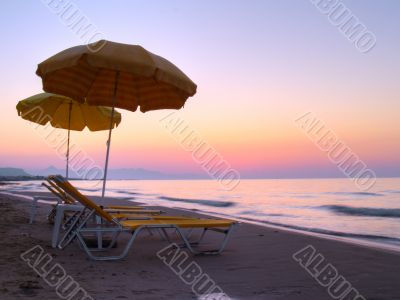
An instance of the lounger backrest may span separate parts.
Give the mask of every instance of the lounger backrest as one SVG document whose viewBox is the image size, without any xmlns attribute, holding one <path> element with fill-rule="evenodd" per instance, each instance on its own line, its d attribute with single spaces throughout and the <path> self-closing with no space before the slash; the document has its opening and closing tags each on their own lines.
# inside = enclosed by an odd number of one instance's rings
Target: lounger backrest
<svg viewBox="0 0 400 300">
<path fill-rule="evenodd" d="M 50 186 L 45 183 L 42 183 L 42 186 L 46 187 L 49 191 L 62 200 L 66 199 L 61 195 L 60 195 L 58 191 L 55 190 Z"/>
<path fill-rule="evenodd" d="M 64 201 L 65 203 L 70 204 L 75 204 L 76 202 L 65 192 L 52 181 L 53 179 L 50 175 L 46 180 L 50 186 L 46 185 L 48 184 L 42 183 L 43 187 L 44 186 L 48 189 L 54 194 Z"/>
<path fill-rule="evenodd" d="M 61 176 L 59 175 L 55 175 L 57 176 L 51 176 L 58 185 L 61 188 L 68 194 L 81 203 L 81 204 L 90 209 L 95 210 L 96 214 L 100 216 L 104 219 L 110 222 L 114 222 L 112 216 L 105 211 L 100 207 L 92 201 L 78 191 L 71 183 Z"/>
</svg>

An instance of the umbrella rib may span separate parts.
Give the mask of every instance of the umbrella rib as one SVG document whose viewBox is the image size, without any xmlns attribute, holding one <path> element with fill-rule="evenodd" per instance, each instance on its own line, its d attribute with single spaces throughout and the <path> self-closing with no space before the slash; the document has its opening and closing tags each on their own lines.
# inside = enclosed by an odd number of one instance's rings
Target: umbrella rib
<svg viewBox="0 0 400 300">
<path fill-rule="evenodd" d="M 137 88 L 137 83 L 135 79 L 135 77 L 133 77 L 133 85 L 135 96 L 137 100 L 137 107 L 141 107 L 141 99 L 138 87 Z"/>
<path fill-rule="evenodd" d="M 85 96 L 85 102 L 87 102 L 87 97 L 93 86 L 99 73 L 102 69 L 101 68 L 97 68 L 97 71 L 96 69 L 94 80 L 92 80 L 92 81 Z"/>
</svg>

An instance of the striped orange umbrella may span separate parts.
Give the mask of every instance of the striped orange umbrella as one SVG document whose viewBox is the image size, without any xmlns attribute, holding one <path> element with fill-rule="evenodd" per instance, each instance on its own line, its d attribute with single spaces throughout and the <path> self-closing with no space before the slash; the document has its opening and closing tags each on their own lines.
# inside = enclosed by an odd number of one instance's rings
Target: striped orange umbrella
<svg viewBox="0 0 400 300">
<path fill-rule="evenodd" d="M 168 60 L 150 52 L 140 46 L 117 43 L 103 40 L 92 44 L 73 47 L 65 50 L 51 57 L 39 64 L 36 74 L 42 78 L 44 91 L 58 94 L 73 98 L 77 101 L 86 102 L 91 105 L 99 105 L 119 108 L 134 111 L 139 107 L 142 112 L 161 109 L 179 109 L 183 107 L 187 99 L 196 93 L 197 85 L 177 67 Z M 105 171 L 102 196 L 104 196 L 111 137 L 111 129 L 110 131 L 105 166 Z"/>
<path fill-rule="evenodd" d="M 159 109 L 180 109 L 188 98 L 196 93 L 196 85 L 179 69 L 169 61 L 148 51 L 141 46 L 124 44 L 106 41 L 98 41 L 103 45 L 98 52 L 93 52 L 89 49 L 96 49 L 95 45 L 85 45 L 69 48 L 51 57 L 39 64 L 36 73 L 42 78 L 44 91 L 67 96 L 82 102 L 86 101 L 91 105 L 113 106 L 124 109 L 135 111 L 139 107 L 142 112 Z"/>
</svg>

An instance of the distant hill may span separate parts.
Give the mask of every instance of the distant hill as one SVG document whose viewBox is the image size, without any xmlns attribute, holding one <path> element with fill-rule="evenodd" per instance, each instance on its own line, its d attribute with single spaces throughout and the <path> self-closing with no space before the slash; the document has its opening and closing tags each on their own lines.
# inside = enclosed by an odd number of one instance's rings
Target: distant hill
<svg viewBox="0 0 400 300">
<path fill-rule="evenodd" d="M 142 180 L 160 180 L 183 179 L 204 179 L 208 177 L 203 176 L 196 174 L 185 173 L 183 174 L 170 174 L 164 173 L 157 171 L 140 168 L 121 168 L 119 169 L 109 169 L 108 174 L 108 179 L 115 180 L 127 180 L 131 179 Z M 65 169 L 60 169 L 53 166 L 48 166 L 50 167 L 44 169 L 28 170 L 28 172 L 37 176 L 45 176 L 57 174 L 65 175 Z M 70 169 L 69 176 L 71 178 L 81 178 L 81 176 Z"/>
<path fill-rule="evenodd" d="M 37 176 L 33 176 L 29 174 L 22 169 L 18 168 L 0 168 L 0 182 L 5 181 L 14 181 L 35 180 L 39 180 L 43 179 L 43 177 Z"/>
<path fill-rule="evenodd" d="M 28 172 L 37 176 L 42 176 L 55 175 L 59 174 L 64 175 L 65 173 L 65 169 L 59 169 L 53 166 L 50 166 L 44 169 L 28 169 Z M 76 174 L 71 174 L 71 177 L 76 177 Z"/>
<path fill-rule="evenodd" d="M 7 177 L 24 176 L 31 176 L 31 174 L 29 174 L 22 169 L 18 168 L 0 168 L 0 177 Z"/>
</svg>

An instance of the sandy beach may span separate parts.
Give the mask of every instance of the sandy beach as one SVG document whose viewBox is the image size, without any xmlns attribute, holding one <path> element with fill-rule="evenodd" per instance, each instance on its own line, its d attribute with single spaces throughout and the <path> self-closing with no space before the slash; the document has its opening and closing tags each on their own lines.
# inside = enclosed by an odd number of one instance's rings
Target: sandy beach
<svg viewBox="0 0 400 300">
<path fill-rule="evenodd" d="M 325 264 L 330 263 L 364 298 L 356 299 L 399 299 L 398 278 L 400 255 L 390 252 L 282 230 L 242 223 L 233 236 L 226 250 L 220 256 L 189 256 L 189 260 L 197 263 L 204 273 L 208 274 L 231 299 L 332 299 L 326 287 L 321 285 L 293 258 L 293 254 L 310 245 L 325 258 Z M 51 227 L 46 220 L 46 215 L 49 210 L 49 205 L 41 204 L 34 224 L 28 224 L 30 202 L 24 197 L 0 194 L 1 223 L 0 228 L 2 247 L 0 262 L 2 270 L 1 274 L 0 299 L 60 299 L 54 290 L 19 256 L 37 244 L 53 257 L 53 263 L 59 263 L 74 280 L 94 299 L 196 299 L 200 298 L 191 290 L 192 286 L 184 283 L 172 270 L 157 257 L 156 253 L 169 244 L 156 236 L 143 235 L 124 260 L 109 262 L 97 262 L 89 260 L 76 242 L 62 251 L 50 247 Z M 196 215 L 197 214 L 161 207 L 167 213 Z M 123 200 L 107 199 L 106 202 L 123 203 Z M 213 242 L 214 236 L 210 235 L 207 242 Z"/>
</svg>

